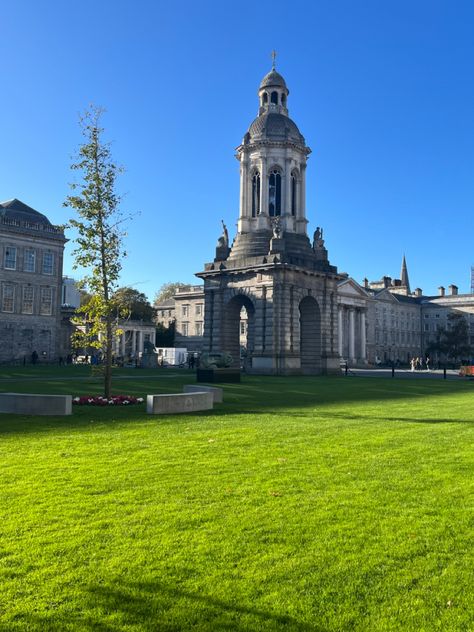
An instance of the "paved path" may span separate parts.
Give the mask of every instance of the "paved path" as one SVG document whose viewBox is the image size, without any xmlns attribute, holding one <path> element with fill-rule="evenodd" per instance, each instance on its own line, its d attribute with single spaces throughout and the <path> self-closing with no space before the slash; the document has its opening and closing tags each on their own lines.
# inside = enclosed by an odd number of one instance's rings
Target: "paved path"
<svg viewBox="0 0 474 632">
<path fill-rule="evenodd" d="M 395 368 L 394 379 L 435 379 L 439 380 L 444 378 L 444 374 L 443 370 L 417 371 L 412 371 L 408 369 Z M 349 368 L 348 373 L 348 377 L 367 377 L 392 378 L 392 369 L 390 368 L 367 369 Z M 446 379 L 453 380 L 453 379 L 460 380 L 460 379 L 464 380 L 469 378 L 460 378 L 458 370 L 446 369 Z"/>
</svg>

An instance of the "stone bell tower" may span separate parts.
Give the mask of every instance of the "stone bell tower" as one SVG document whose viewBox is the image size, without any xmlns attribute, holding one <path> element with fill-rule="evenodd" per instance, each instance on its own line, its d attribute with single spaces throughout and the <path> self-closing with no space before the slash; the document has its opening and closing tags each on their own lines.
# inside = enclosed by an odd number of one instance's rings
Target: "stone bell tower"
<svg viewBox="0 0 474 632">
<path fill-rule="evenodd" d="M 249 372 L 275 374 L 313 374 L 339 372 L 337 300 L 337 282 L 341 277 L 329 263 L 321 228 L 316 228 L 312 244 L 308 238 L 305 202 L 306 164 L 310 150 L 298 128 L 288 115 L 288 90 L 285 79 L 273 68 L 263 79 L 258 90 L 259 106 L 257 117 L 251 124 L 235 154 L 240 163 L 240 205 L 237 233 L 230 248 L 226 225 L 218 242 L 214 261 L 205 265 L 205 270 L 196 275 L 204 280 L 205 302 L 204 347 L 206 351 L 226 351 L 231 353 L 237 366 L 242 356 Z"/>
</svg>

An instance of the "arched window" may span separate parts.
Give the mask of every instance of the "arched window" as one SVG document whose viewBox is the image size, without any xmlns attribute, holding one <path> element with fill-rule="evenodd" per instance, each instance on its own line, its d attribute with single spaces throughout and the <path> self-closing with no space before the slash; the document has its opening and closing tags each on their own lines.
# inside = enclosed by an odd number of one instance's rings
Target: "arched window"
<svg viewBox="0 0 474 632">
<path fill-rule="evenodd" d="M 260 212 L 260 174 L 257 170 L 253 176 L 252 181 L 252 217 L 256 217 Z"/>
<path fill-rule="evenodd" d="M 283 94 L 281 96 L 281 102 L 284 107 L 286 104 L 286 96 L 287 95 Z"/>
<path fill-rule="evenodd" d="M 291 175 L 291 212 L 292 216 L 296 216 L 297 200 L 297 177 L 295 172 L 294 171 Z"/>
<path fill-rule="evenodd" d="M 278 93 L 275 91 L 274 90 L 271 94 L 271 103 L 276 104 L 277 106 L 278 102 Z"/>
<path fill-rule="evenodd" d="M 265 91 L 263 94 L 263 102 L 264 104 L 268 103 L 268 95 Z"/>
<path fill-rule="evenodd" d="M 269 216 L 277 216 L 281 215 L 281 175 L 279 171 L 275 169 L 270 173 L 269 180 Z"/>
</svg>

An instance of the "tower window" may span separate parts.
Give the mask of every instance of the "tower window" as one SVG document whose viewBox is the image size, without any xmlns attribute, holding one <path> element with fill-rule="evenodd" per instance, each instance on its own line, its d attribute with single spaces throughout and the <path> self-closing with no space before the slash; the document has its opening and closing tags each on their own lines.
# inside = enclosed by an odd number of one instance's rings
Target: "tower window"
<svg viewBox="0 0 474 632">
<path fill-rule="evenodd" d="M 295 173 L 291 173 L 291 212 L 292 216 L 296 215 L 297 193 L 297 179 Z"/>
<path fill-rule="evenodd" d="M 256 217 L 260 212 L 260 174 L 257 170 L 252 179 L 252 217 Z"/>
<path fill-rule="evenodd" d="M 263 94 L 263 102 L 264 104 L 268 103 L 268 95 L 265 91 Z"/>
<path fill-rule="evenodd" d="M 284 107 L 286 104 L 286 96 L 287 95 L 283 94 L 281 96 L 281 102 Z"/>
<path fill-rule="evenodd" d="M 274 90 L 271 94 L 271 103 L 276 104 L 278 104 L 278 93 L 275 91 Z"/>
<path fill-rule="evenodd" d="M 281 215 L 281 175 L 278 170 L 274 170 L 270 173 L 269 180 L 269 216 L 277 216 Z"/>
</svg>

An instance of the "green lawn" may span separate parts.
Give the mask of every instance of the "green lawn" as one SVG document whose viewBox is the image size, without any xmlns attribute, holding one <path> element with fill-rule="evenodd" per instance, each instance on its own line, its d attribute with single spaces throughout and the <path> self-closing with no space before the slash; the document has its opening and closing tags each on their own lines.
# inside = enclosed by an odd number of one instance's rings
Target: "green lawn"
<svg viewBox="0 0 474 632">
<path fill-rule="evenodd" d="M 244 378 L 241 384 L 225 385 L 225 401 L 209 413 L 163 417 L 146 416 L 144 405 L 126 408 L 74 408 L 72 417 L 40 418 L 0 415 L 0 631 L 6 631 L 238 631 L 312 630 L 321 632 L 362 631 L 474 631 L 473 510 L 474 382 L 349 378 Z M 0 369 L 0 391 L 100 394 L 100 385 L 87 367 Z M 116 373 L 114 392 L 139 395 L 179 391 L 194 378 L 189 372 L 120 370 Z"/>
</svg>

